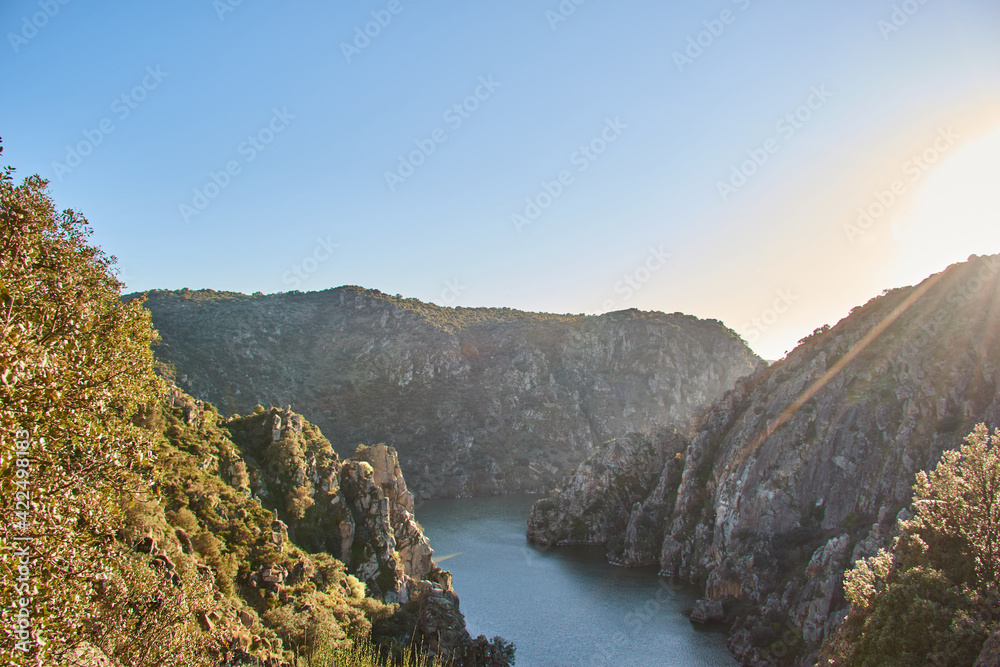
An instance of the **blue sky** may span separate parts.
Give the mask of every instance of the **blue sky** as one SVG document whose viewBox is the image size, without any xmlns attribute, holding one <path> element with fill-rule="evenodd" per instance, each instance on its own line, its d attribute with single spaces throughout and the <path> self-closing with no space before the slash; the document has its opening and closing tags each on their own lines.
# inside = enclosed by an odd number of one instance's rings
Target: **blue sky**
<svg viewBox="0 0 1000 667">
<path fill-rule="evenodd" d="M 58 206 L 79 209 L 92 221 L 96 241 L 117 257 L 130 290 L 183 287 L 272 292 L 356 284 L 446 305 L 512 307 L 530 310 L 597 313 L 633 307 L 717 318 L 739 332 L 766 358 L 778 358 L 813 328 L 839 319 L 884 288 L 911 283 L 973 253 L 1000 253 L 1000 2 L 982 0 L 713 1 L 696 3 L 588 0 L 581 2 L 379 0 L 342 4 L 219 0 L 160 3 L 7 0 L 0 8 L 0 128 L 7 164 L 48 178 Z M 858 227 L 859 209 L 870 212 L 865 229 Z"/>
</svg>

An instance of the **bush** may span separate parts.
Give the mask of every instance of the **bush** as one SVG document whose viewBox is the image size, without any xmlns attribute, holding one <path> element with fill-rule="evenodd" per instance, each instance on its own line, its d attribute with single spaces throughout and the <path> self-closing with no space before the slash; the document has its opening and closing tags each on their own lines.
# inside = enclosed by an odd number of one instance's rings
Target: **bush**
<svg viewBox="0 0 1000 667">
<path fill-rule="evenodd" d="M 985 425 L 979 424 L 959 450 L 946 452 L 935 470 L 917 475 L 912 505 L 914 518 L 901 523 L 902 535 L 896 539 L 891 552 L 882 550 L 875 557 L 859 561 L 845 576 L 845 593 L 851 604 L 849 615 L 838 634 L 823 649 L 824 664 L 864 665 L 972 665 L 989 635 L 998 629 L 995 613 L 1000 594 L 1000 453 L 994 445 L 1000 437 L 1000 431 L 990 435 Z"/>
<path fill-rule="evenodd" d="M 34 556 L 31 565 L 31 637 L 24 639 L 27 653 L 14 649 L 17 636 L 5 610 L 0 650 L 16 664 L 66 664 L 82 645 L 101 648 L 137 667 L 207 664 L 202 635 L 193 627 L 183 604 L 165 600 L 157 610 L 142 604 L 156 604 L 164 580 L 114 542 L 115 534 L 124 534 L 126 518 L 147 529 L 138 515 L 152 485 L 152 438 L 131 420 L 141 421 L 166 388 L 156 376 L 150 344 L 158 338 L 140 298 L 123 304 L 120 299 L 122 284 L 114 275 L 114 259 L 87 242 L 91 232 L 86 219 L 70 209 L 58 213 L 49 195 L 47 181 L 34 175 L 15 187 L 10 168 L 0 167 L 0 308 L 5 316 L 0 342 L 0 488 L 0 544 L 13 545 L 16 537 L 31 537 Z M 0 577 L 8 593 L 18 575 L 16 558 L 0 559 Z M 106 592 L 119 602 L 107 605 L 94 604 L 95 586 L 113 586 L 108 581 L 125 583 Z M 15 509 L 18 491 L 31 494 L 29 510 Z M 146 649 L 130 657 L 119 649 L 139 640 Z M 156 624 L 136 625 L 132 612 L 157 619 Z M 27 449 L 27 455 L 15 456 L 17 438 Z M 128 517 L 122 505 L 136 509 Z"/>
</svg>

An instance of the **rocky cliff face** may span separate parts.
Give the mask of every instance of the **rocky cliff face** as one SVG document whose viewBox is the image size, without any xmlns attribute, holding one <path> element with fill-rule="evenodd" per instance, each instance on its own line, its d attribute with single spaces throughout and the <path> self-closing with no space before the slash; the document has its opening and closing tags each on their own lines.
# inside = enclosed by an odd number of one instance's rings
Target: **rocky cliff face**
<svg viewBox="0 0 1000 667">
<path fill-rule="evenodd" d="M 413 516 L 414 500 L 403 477 L 395 450 L 383 444 L 359 447 L 351 459 L 341 460 L 321 433 L 301 416 L 287 409 L 274 409 L 223 421 L 239 451 L 238 460 L 226 461 L 225 472 L 234 485 L 257 497 L 266 508 L 271 506 L 294 541 L 313 550 L 325 551 L 348 565 L 348 571 L 366 584 L 369 595 L 377 596 L 387 603 L 407 603 L 421 581 L 431 582 L 451 593 L 451 577 L 432 563 L 433 550 Z"/>
<path fill-rule="evenodd" d="M 225 419 L 210 405 L 173 388 L 159 420 L 166 420 L 163 474 L 166 512 L 159 530 L 146 533 L 147 553 L 153 554 L 156 543 L 174 543 L 185 553 L 204 552 L 216 570 L 203 563 L 197 565 L 242 605 L 230 614 L 258 635 L 237 637 L 239 646 L 258 655 L 300 649 L 311 632 L 335 643 L 370 632 L 374 642 L 406 648 L 414 641 L 422 648 L 455 664 L 473 667 L 502 666 L 512 661 L 513 648 L 498 639 L 473 638 L 468 634 L 450 574 L 433 564 L 433 550 L 414 516 L 414 498 L 407 488 L 395 450 L 382 444 L 358 448 L 351 459 L 341 459 L 318 429 L 296 412 L 274 408 Z M 166 527 L 166 520 L 178 525 L 175 533 Z M 372 623 L 351 606 L 373 617 Z"/>
<path fill-rule="evenodd" d="M 658 554 L 662 574 L 704 583 L 706 599 L 723 600 L 736 618 L 729 645 L 745 665 L 812 664 L 816 649 L 846 614 L 841 582 L 844 569 L 890 542 L 898 517 L 910 502 L 915 473 L 933 467 L 944 450 L 956 448 L 977 422 L 1000 423 L 1000 257 L 987 257 L 956 265 L 914 287 L 893 290 L 857 309 L 832 329 L 818 330 L 783 360 L 742 380 L 704 414 L 686 446 L 681 475 L 670 456 L 654 488 L 641 504 L 628 497 L 613 510 L 624 528 L 615 536 L 593 533 L 594 540 L 625 544 L 620 562 L 640 563 L 649 561 L 648 541 L 662 538 Z M 605 489 L 616 483 L 580 473 L 563 495 L 575 498 L 572 506 L 585 513 L 591 498 L 606 497 Z M 551 507 L 540 502 L 532 516 L 533 532 L 558 531 L 574 517 L 549 519 Z M 633 538 L 645 534 L 645 544 Z"/>
<path fill-rule="evenodd" d="M 157 490 L 145 500 L 138 499 L 126 509 L 126 527 L 114 535 L 152 574 L 160 574 L 177 607 L 194 618 L 221 661 L 230 664 L 296 665 L 296 655 L 343 646 L 364 637 L 385 650 L 416 646 L 460 666 L 489 667 L 509 664 L 514 649 L 503 641 L 469 637 L 449 575 L 434 565 L 430 545 L 413 516 L 414 500 L 408 491 L 394 450 L 384 445 L 359 448 L 352 459 L 340 459 L 319 431 L 300 415 L 289 410 L 271 409 L 225 419 L 213 406 L 174 388 L 166 399 L 136 419 L 157 441 Z M 106 604 L 124 605 L 112 596 L 109 582 L 100 580 L 95 585 Z M 103 647 L 84 646 L 91 653 Z"/>
<path fill-rule="evenodd" d="M 194 396 L 211 401 L 228 411 L 249 412 L 255 404 L 292 405 L 316 423 L 340 447 L 383 441 L 397 450 L 412 488 L 423 496 L 458 496 L 547 491 L 584 459 L 592 447 L 629 431 L 655 432 L 657 425 L 686 427 L 694 411 L 717 398 L 759 362 L 738 337 L 719 323 L 683 315 L 627 311 L 596 317 L 533 314 L 503 309 L 449 309 L 347 286 L 322 292 L 254 296 L 206 291 L 152 292 L 146 304 L 163 339 L 156 349 L 158 358 L 174 369 L 176 381 Z"/>
<path fill-rule="evenodd" d="M 669 468 L 679 473 L 687 441 L 677 431 L 664 429 L 652 436 L 633 433 L 596 447 L 591 455 L 569 478 L 562 489 L 550 498 L 537 502 L 529 519 L 527 536 L 530 541 L 543 546 L 580 544 L 607 545 L 609 561 L 623 565 L 648 565 L 659 561 L 659 541 L 650 539 L 645 521 L 641 525 L 637 517 L 649 515 L 651 511 L 643 512 L 643 505 L 669 461 Z"/>
</svg>

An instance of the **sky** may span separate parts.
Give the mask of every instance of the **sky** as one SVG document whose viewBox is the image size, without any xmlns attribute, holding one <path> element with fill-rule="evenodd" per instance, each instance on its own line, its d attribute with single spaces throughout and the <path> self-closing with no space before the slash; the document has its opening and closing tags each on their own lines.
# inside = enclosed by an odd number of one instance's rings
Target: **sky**
<svg viewBox="0 0 1000 667">
<path fill-rule="evenodd" d="M 63 0 L 5 0 L 0 6 L 0 128 L 6 165 L 47 178 L 57 206 L 81 211 L 94 226 L 93 240 L 116 258 L 128 291 L 190 288 L 269 293 L 357 285 L 449 306 L 503 306 L 533 311 L 594 314 L 631 308 L 687 313 L 725 322 L 766 359 L 778 359 L 818 326 L 834 323 L 885 289 L 914 283 L 970 255 L 1000 253 L 1000 4 L 994 0 L 857 0 L 668 2 L 647 0 L 368 1 L 347 3 L 192 0 L 178 3 Z"/>
</svg>

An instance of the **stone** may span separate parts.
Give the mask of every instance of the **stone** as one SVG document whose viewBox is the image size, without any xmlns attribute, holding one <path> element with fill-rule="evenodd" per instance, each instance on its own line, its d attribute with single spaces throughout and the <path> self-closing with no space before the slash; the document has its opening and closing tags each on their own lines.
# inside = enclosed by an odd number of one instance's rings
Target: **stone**
<svg viewBox="0 0 1000 667">
<path fill-rule="evenodd" d="M 153 554 L 156 549 L 156 543 L 152 536 L 147 535 L 135 545 L 136 552 L 141 553 Z"/>
<path fill-rule="evenodd" d="M 175 528 L 175 534 L 177 539 L 180 544 L 184 554 L 190 554 L 194 553 L 193 546 L 189 537 L 186 532 L 181 528 Z"/>
<path fill-rule="evenodd" d="M 201 611 L 196 612 L 196 617 L 199 623 L 204 631 L 210 633 L 214 631 L 215 627 L 214 623 L 208 616 L 207 612 L 199 610 Z"/>
<path fill-rule="evenodd" d="M 261 580 L 268 584 L 276 584 L 284 582 L 284 571 L 279 568 L 267 568 L 261 571 Z"/>
<path fill-rule="evenodd" d="M 175 565 L 171 559 L 164 554 L 158 554 L 152 559 L 151 563 L 155 566 L 163 569 L 169 572 L 173 572 L 175 569 Z"/>
<path fill-rule="evenodd" d="M 725 620 L 725 613 L 723 605 L 720 600 L 708 600 L 700 599 L 696 601 L 690 616 L 690 621 L 703 624 L 713 622 L 721 622 Z"/>
<path fill-rule="evenodd" d="M 973 667 L 1000 667 L 1000 632 L 995 632 L 984 644 L 983 648 Z"/>
</svg>

